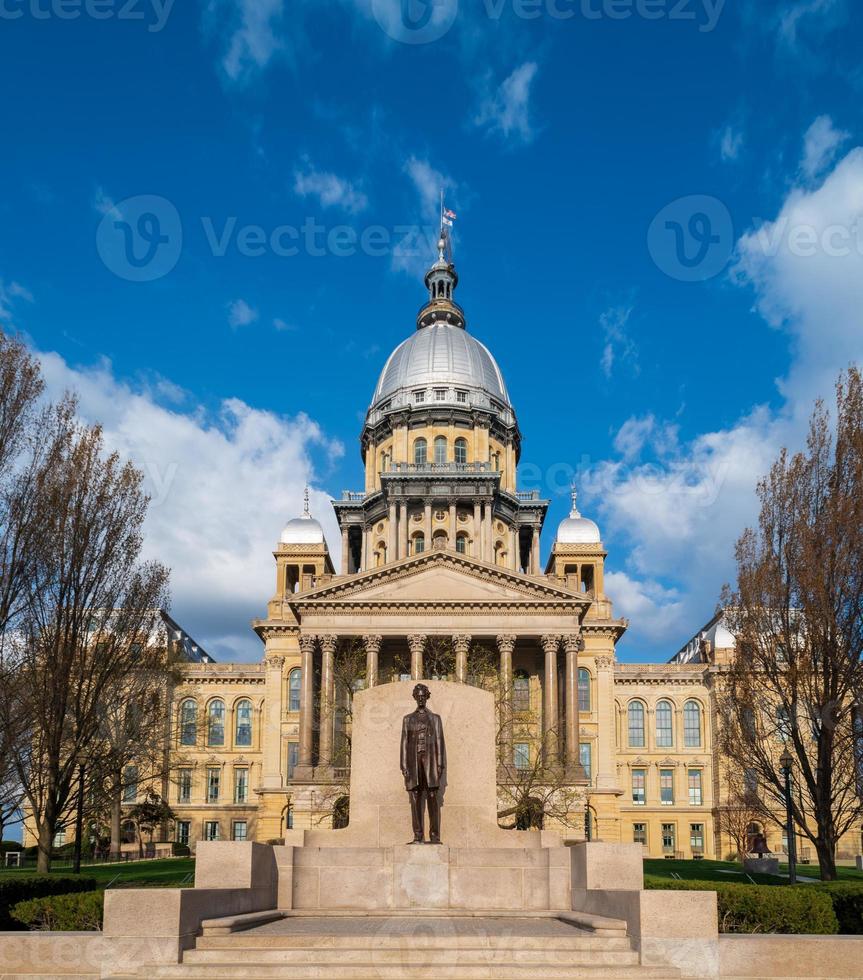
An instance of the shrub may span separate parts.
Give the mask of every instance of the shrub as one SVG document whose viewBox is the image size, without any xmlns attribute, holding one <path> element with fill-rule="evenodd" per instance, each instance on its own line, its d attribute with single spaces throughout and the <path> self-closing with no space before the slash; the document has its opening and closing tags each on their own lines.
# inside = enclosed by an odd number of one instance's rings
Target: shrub
<svg viewBox="0 0 863 980">
<path fill-rule="evenodd" d="M 0 854 L 4 854 L 7 852 L 22 851 L 23 847 L 21 843 L 9 840 L 2 840 L 0 843 Z"/>
<path fill-rule="evenodd" d="M 174 842 L 172 845 L 172 852 L 173 856 L 186 857 L 191 854 L 190 847 L 187 845 Z"/>
<path fill-rule="evenodd" d="M 67 931 L 87 931 L 100 930 L 102 926 L 104 897 L 104 891 L 88 891 L 77 893 L 56 895 L 24 901 L 15 905 L 11 911 L 12 917 L 32 930 Z"/>
<path fill-rule="evenodd" d="M 811 885 L 781 886 L 665 879 L 654 876 L 645 876 L 645 887 L 653 889 L 716 891 L 718 900 L 719 932 L 729 933 L 836 934 L 839 926 L 832 902 L 824 890 Z"/>
<path fill-rule="evenodd" d="M 807 887 L 817 889 L 827 895 L 831 901 L 839 926 L 839 933 L 847 935 L 863 935 L 863 883 L 845 882 L 832 882 L 819 885 L 811 885 Z"/>
<path fill-rule="evenodd" d="M 0 878 L 0 931 L 20 929 L 20 923 L 10 917 L 10 911 L 13 906 L 23 901 L 55 895 L 92 891 L 98 886 L 94 878 L 79 876 L 38 875 L 14 874 Z"/>
</svg>

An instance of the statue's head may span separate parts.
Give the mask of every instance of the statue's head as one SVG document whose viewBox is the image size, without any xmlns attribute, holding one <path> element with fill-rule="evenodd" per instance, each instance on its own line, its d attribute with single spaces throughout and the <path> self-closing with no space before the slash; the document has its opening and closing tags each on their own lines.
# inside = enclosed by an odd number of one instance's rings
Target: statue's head
<svg viewBox="0 0 863 980">
<path fill-rule="evenodd" d="M 422 708 L 431 697 L 431 693 L 428 687 L 424 684 L 420 683 L 414 687 L 412 694 L 417 703 L 418 707 Z"/>
</svg>

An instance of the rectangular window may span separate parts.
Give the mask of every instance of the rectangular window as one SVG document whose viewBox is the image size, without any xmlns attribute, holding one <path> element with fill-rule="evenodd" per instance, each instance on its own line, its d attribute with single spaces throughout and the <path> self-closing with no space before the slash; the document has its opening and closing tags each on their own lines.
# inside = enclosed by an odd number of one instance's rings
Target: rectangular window
<svg viewBox="0 0 863 980">
<path fill-rule="evenodd" d="M 633 843 L 640 844 L 646 846 L 647 844 L 647 823 L 633 823 Z"/>
<path fill-rule="evenodd" d="M 204 841 L 216 841 L 220 839 L 220 826 L 218 821 L 204 821 Z"/>
<path fill-rule="evenodd" d="M 581 765 L 584 771 L 585 776 L 588 780 L 591 779 L 591 743 L 587 742 L 588 743 L 580 743 L 579 748 L 579 757 Z"/>
<path fill-rule="evenodd" d="M 288 777 L 289 779 L 293 778 L 294 770 L 298 764 L 299 752 L 299 743 L 295 742 L 288 742 Z"/>
<path fill-rule="evenodd" d="M 660 771 L 660 801 L 662 805 L 674 805 L 674 770 L 664 769 Z"/>
<path fill-rule="evenodd" d="M 232 827 L 232 840 L 237 841 L 247 841 L 247 821 L 234 821 Z"/>
<path fill-rule="evenodd" d="M 675 825 L 670 823 L 661 824 L 662 847 L 664 854 L 673 854 L 675 851 Z"/>
<path fill-rule="evenodd" d="M 220 778 L 221 770 L 218 768 L 207 768 L 207 803 L 214 803 L 218 801 L 220 792 Z"/>
<path fill-rule="evenodd" d="M 435 396 L 435 400 L 439 402 L 445 401 L 447 396 L 447 389 L 435 389 L 434 392 Z"/>
<path fill-rule="evenodd" d="M 526 769 L 530 767 L 530 759 L 529 744 L 525 742 L 515 742 L 513 748 L 513 758 L 514 766 L 519 769 Z"/>
<path fill-rule="evenodd" d="M 456 399 L 458 403 L 463 404 L 467 403 L 467 391 L 461 390 L 456 391 Z"/>
<path fill-rule="evenodd" d="M 176 840 L 178 844 L 189 846 L 190 837 L 190 821 L 186 820 L 179 820 L 176 825 Z"/>
<path fill-rule="evenodd" d="M 234 773 L 234 803 L 240 804 L 248 802 L 248 782 L 249 770 L 246 768 L 235 768 Z"/>
<path fill-rule="evenodd" d="M 701 770 L 691 768 L 688 772 L 688 781 L 689 803 L 694 806 L 701 806 L 703 798 L 702 789 L 702 774 Z"/>
<path fill-rule="evenodd" d="M 138 794 L 138 766 L 127 766 L 124 771 L 123 803 L 130 804 L 136 801 Z"/>
<path fill-rule="evenodd" d="M 191 802 L 192 785 L 192 769 L 188 768 L 179 769 L 178 782 L 178 802 L 187 804 Z"/>
<path fill-rule="evenodd" d="M 758 790 L 758 776 L 756 771 L 751 768 L 746 768 L 744 772 L 743 780 L 745 793 L 750 794 L 757 794 Z"/>
<path fill-rule="evenodd" d="M 425 391 L 414 391 L 414 400 L 416 404 L 420 404 L 425 402 Z"/>
<path fill-rule="evenodd" d="M 644 805 L 646 801 L 645 785 L 646 783 L 646 770 L 642 769 L 632 769 L 632 803 L 638 805 Z"/>
<path fill-rule="evenodd" d="M 695 823 L 690 825 L 690 846 L 693 854 L 703 854 L 704 848 L 704 825 L 700 823 Z"/>
</svg>

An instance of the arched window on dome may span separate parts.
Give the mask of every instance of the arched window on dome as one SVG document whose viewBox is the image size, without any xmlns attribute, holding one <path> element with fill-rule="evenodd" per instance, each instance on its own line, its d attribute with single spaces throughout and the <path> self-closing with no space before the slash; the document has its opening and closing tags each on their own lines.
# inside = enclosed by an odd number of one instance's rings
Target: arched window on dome
<svg viewBox="0 0 863 980">
<path fill-rule="evenodd" d="M 425 536 L 421 531 L 413 536 L 412 540 L 413 544 L 413 554 L 422 554 L 425 550 Z"/>
<path fill-rule="evenodd" d="M 420 437 L 415 440 L 413 446 L 413 456 L 415 464 L 425 464 L 427 461 L 427 442 L 425 438 Z"/>
<path fill-rule="evenodd" d="M 289 711 L 300 711 L 301 689 L 301 668 L 295 668 L 291 670 L 289 677 Z"/>
<path fill-rule="evenodd" d="M 684 706 L 684 747 L 700 748 L 702 743 L 701 736 L 701 708 L 699 702 L 692 700 L 688 700 Z"/>
<path fill-rule="evenodd" d="M 208 734 L 207 741 L 209 746 L 224 746 L 224 740 L 225 704 L 221 699 L 217 699 L 210 702 L 208 710 Z"/>
<path fill-rule="evenodd" d="M 468 461 L 468 444 L 466 439 L 460 437 L 455 440 L 454 445 L 454 461 L 458 464 L 466 464 Z"/>
<path fill-rule="evenodd" d="M 252 702 L 247 699 L 243 699 L 236 704 L 235 733 L 235 745 L 239 747 L 251 747 L 252 743 Z"/>
<path fill-rule="evenodd" d="M 657 747 L 673 747 L 673 711 L 672 704 L 666 700 L 662 700 L 657 703 L 656 710 L 656 743 Z"/>
<path fill-rule="evenodd" d="M 445 436 L 439 436 L 434 439 L 434 463 L 438 465 L 444 465 L 447 461 L 447 441 Z"/>
<path fill-rule="evenodd" d="M 628 707 L 628 745 L 631 747 L 645 747 L 645 713 L 644 704 L 639 701 L 631 701 Z"/>
<path fill-rule="evenodd" d="M 197 738 L 197 705 L 194 699 L 185 699 L 180 706 L 180 744 L 186 746 L 195 746 Z"/>
</svg>

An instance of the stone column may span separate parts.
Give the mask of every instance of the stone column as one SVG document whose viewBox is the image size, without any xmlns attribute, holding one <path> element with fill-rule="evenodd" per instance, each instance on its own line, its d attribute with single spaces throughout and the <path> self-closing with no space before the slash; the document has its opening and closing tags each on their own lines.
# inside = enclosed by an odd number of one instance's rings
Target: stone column
<svg viewBox="0 0 863 980">
<path fill-rule="evenodd" d="M 427 501 L 424 508 L 425 550 L 432 551 L 433 528 L 432 513 L 432 506 L 431 502 Z"/>
<path fill-rule="evenodd" d="M 415 681 L 423 679 L 423 654 L 426 638 L 425 634 L 410 634 L 407 638 L 411 653 L 411 678 Z"/>
<path fill-rule="evenodd" d="M 360 571 L 365 571 L 369 566 L 368 541 L 368 534 L 366 528 L 363 526 L 362 531 L 361 560 L 361 564 Z"/>
<path fill-rule="evenodd" d="M 263 783 L 265 787 L 273 788 L 282 786 L 280 747 L 281 742 L 282 700 L 284 656 L 277 653 L 268 653 L 265 658 L 265 683 L 266 701 L 264 713 L 264 729 L 262 741 Z M 228 726 L 226 718 L 226 730 Z"/>
<path fill-rule="evenodd" d="M 544 635 L 540 638 L 545 657 L 543 692 L 543 741 L 546 765 L 554 765 L 559 762 L 558 744 L 559 740 L 557 675 L 557 657 L 560 640 L 559 635 Z"/>
<path fill-rule="evenodd" d="M 617 775 L 615 759 L 615 737 L 616 723 L 614 697 L 614 654 L 599 654 L 595 659 L 597 675 L 596 694 L 596 707 L 599 737 L 597 745 L 596 774 L 596 785 L 598 789 L 613 789 L 617 787 Z"/>
<path fill-rule="evenodd" d="M 501 721 L 501 762 L 505 765 L 513 765 L 512 743 L 513 739 L 513 681 L 512 656 L 516 640 L 515 634 L 500 634 L 496 638 L 500 659 L 500 682 L 502 694 L 500 701 Z"/>
<path fill-rule="evenodd" d="M 563 635 L 563 643 L 565 654 L 565 718 L 566 722 L 565 745 L 565 761 L 567 768 L 575 772 L 579 776 L 583 775 L 580 771 L 578 695 L 578 671 L 577 656 L 580 643 L 580 632 L 575 632 Z"/>
<path fill-rule="evenodd" d="M 408 513 L 406 501 L 399 501 L 398 532 L 398 557 L 403 558 L 407 556 L 408 552 Z"/>
<path fill-rule="evenodd" d="M 455 670 L 457 683 L 465 683 L 467 679 L 468 655 L 469 648 L 472 637 L 468 634 L 455 634 L 452 639 L 456 655 Z"/>
<path fill-rule="evenodd" d="M 379 654 L 382 641 L 382 636 L 377 634 L 364 635 L 364 640 L 367 656 L 367 675 L 366 684 L 367 688 L 378 686 L 379 660 Z"/>
<path fill-rule="evenodd" d="M 538 527 L 534 526 L 532 529 L 531 554 L 531 566 L 530 571 L 532 575 L 540 575 L 540 532 Z"/>
<path fill-rule="evenodd" d="M 520 540 L 518 528 L 511 528 L 509 533 L 510 537 L 510 568 L 514 571 L 518 571 L 520 563 Z"/>
<path fill-rule="evenodd" d="M 328 767 L 332 765 L 333 751 L 335 686 L 334 665 L 333 660 L 338 638 L 332 634 L 319 637 L 322 655 L 320 705 L 319 766 Z"/>
<path fill-rule="evenodd" d="M 481 503 L 479 500 L 474 500 L 473 537 L 473 544 L 472 553 L 474 557 L 483 558 L 482 545 Z"/>
<path fill-rule="evenodd" d="M 456 549 L 457 527 L 456 502 L 451 502 L 449 506 L 449 549 L 455 551 Z"/>
<path fill-rule="evenodd" d="M 312 766 L 314 708 L 314 650 L 316 639 L 313 635 L 301 634 L 299 640 L 301 652 L 301 687 L 298 762 L 299 766 L 308 767 Z"/>
<path fill-rule="evenodd" d="M 397 524 L 397 506 L 394 500 L 389 502 L 389 522 L 387 540 L 387 563 L 396 560 L 397 556 L 398 527 Z"/>
<path fill-rule="evenodd" d="M 492 518 L 492 502 L 489 498 L 485 504 L 484 529 L 484 557 L 486 561 L 493 562 L 494 556 Z"/>
<path fill-rule="evenodd" d="M 341 573 L 345 575 L 349 574 L 350 561 L 349 554 L 349 542 L 348 529 L 346 526 L 341 529 L 342 548 L 341 569 Z"/>
</svg>

